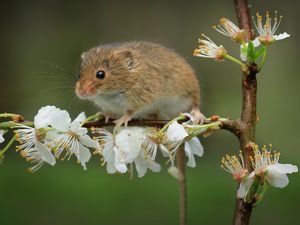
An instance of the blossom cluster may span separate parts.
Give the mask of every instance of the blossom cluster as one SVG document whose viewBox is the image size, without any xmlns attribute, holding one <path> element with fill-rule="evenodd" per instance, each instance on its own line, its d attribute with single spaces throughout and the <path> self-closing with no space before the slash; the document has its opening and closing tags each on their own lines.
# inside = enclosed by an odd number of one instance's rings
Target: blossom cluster
<svg viewBox="0 0 300 225">
<path fill-rule="evenodd" d="M 73 154 L 84 169 L 86 169 L 86 163 L 90 160 L 91 156 L 89 148 L 93 148 L 95 149 L 99 148 L 99 143 L 91 138 L 88 134 L 88 130 L 80 125 L 86 118 L 85 113 L 80 113 L 72 122 L 68 112 L 55 107 L 56 106 L 47 106 L 40 109 L 34 119 L 34 126 L 32 127 L 20 124 L 16 126 L 14 131 L 16 135 L 16 138 L 19 143 L 17 149 L 24 158 L 31 162 L 36 163 L 36 165 L 28 169 L 33 172 L 40 168 L 45 162 L 53 166 L 56 162 L 56 158 L 60 158 L 62 160 L 66 158 L 70 159 Z"/>
<path fill-rule="evenodd" d="M 212 58 L 218 61 L 223 61 L 224 59 L 228 59 L 240 65 L 244 71 L 245 69 L 246 71 L 247 65 L 250 65 L 260 58 L 261 58 L 259 70 L 263 66 L 266 55 L 267 47 L 276 41 L 285 39 L 291 36 L 285 32 L 278 35 L 275 34 L 278 28 L 282 19 L 282 15 L 278 18 L 277 12 L 276 12 L 273 20 L 268 12 L 266 12 L 265 19 L 258 13 L 256 15 L 256 20 L 253 16 L 254 25 L 258 33 L 258 35 L 254 40 L 246 41 L 246 36 L 245 30 L 240 28 L 227 18 L 221 18 L 219 25 L 213 27 L 216 31 L 224 35 L 230 37 L 234 41 L 240 44 L 240 55 L 241 61 L 228 54 L 227 50 L 221 45 L 217 45 L 213 40 L 206 36 L 207 35 L 202 34 L 202 38 L 199 39 L 199 45 L 194 51 L 194 56 L 202 57 L 207 58 Z M 257 48 L 262 44 L 263 48 Z"/>
<path fill-rule="evenodd" d="M 173 176 L 178 177 L 176 165 L 176 156 L 178 151 L 184 151 L 186 156 L 188 157 L 187 166 L 192 167 L 196 166 L 195 156 L 202 156 L 204 152 L 203 147 L 197 136 L 207 133 L 220 128 L 220 122 L 215 122 L 204 125 L 193 125 L 193 117 L 189 114 L 183 114 L 169 122 L 161 129 L 150 127 L 119 127 L 112 130 L 101 128 L 91 128 L 90 130 L 84 126 L 86 122 L 97 119 L 99 115 L 93 116 L 87 118 L 84 112 L 81 113 L 72 121 L 69 113 L 54 106 L 45 106 L 40 109 L 31 124 L 19 122 L 13 122 L 10 128 L 14 129 L 15 138 L 19 143 L 16 148 L 25 159 L 35 165 L 28 170 L 33 173 L 46 163 L 54 167 L 58 159 L 62 160 L 66 159 L 70 160 L 72 156 L 76 157 L 78 163 L 80 163 L 83 169 L 87 169 L 86 165 L 92 156 L 91 149 L 95 155 L 100 154 L 103 163 L 106 167 L 108 174 L 119 173 L 133 172 L 131 164 L 135 166 L 139 178 L 143 177 L 148 169 L 158 173 L 161 169 L 160 163 L 155 162 L 159 151 L 164 157 L 168 157 L 168 161 L 170 165 L 169 171 Z M 0 129 L 0 143 L 5 141 L 3 135 L 6 131 Z M 180 120 L 185 121 L 180 124 Z"/>
<path fill-rule="evenodd" d="M 132 164 L 134 164 L 139 178 L 145 175 L 148 168 L 154 172 L 158 172 L 161 170 L 161 166 L 156 162 L 157 153 L 160 151 L 164 157 L 168 157 L 170 162 L 170 166 L 169 170 L 171 174 L 177 178 L 178 174 L 174 173 L 175 163 L 175 158 L 177 151 L 181 150 L 179 146 L 184 145 L 183 149 L 187 157 L 188 157 L 187 166 L 192 167 L 196 167 L 195 156 L 202 156 L 204 152 L 203 147 L 199 139 L 188 134 L 187 129 L 191 128 L 196 129 L 198 125 L 188 125 L 190 122 L 179 124 L 176 119 L 160 130 L 150 127 L 123 127 L 111 132 L 102 128 L 94 128 L 93 132 L 97 134 L 96 139 L 99 141 L 100 145 L 99 153 L 103 156 L 103 163 L 106 164 L 107 173 L 126 173 Z M 192 116 L 186 114 L 187 118 Z"/>
<path fill-rule="evenodd" d="M 240 153 L 239 157 L 226 155 L 222 160 L 222 168 L 233 175 L 233 178 L 240 183 L 239 188 L 237 192 L 237 197 L 246 200 L 251 196 L 248 195 L 255 195 L 259 185 L 264 186 L 270 185 L 279 188 L 283 188 L 288 185 L 289 181 L 287 174 L 298 172 L 298 167 L 294 165 L 290 164 L 283 164 L 279 163 L 280 153 L 275 151 L 271 152 L 272 145 L 270 145 L 270 151 L 265 144 L 261 150 L 260 150 L 256 144 L 253 144 L 253 156 L 249 157 L 252 163 L 252 167 L 253 171 L 249 174 L 249 171 L 245 167 L 242 155 Z"/>
</svg>

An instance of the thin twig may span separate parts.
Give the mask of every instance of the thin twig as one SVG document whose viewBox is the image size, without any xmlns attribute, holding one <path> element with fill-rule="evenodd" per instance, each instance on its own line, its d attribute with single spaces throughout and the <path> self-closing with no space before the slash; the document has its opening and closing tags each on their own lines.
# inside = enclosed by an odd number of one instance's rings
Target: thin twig
<svg viewBox="0 0 300 225">
<path fill-rule="evenodd" d="M 255 140 L 256 113 L 256 109 L 257 101 L 256 103 L 257 83 L 256 76 L 257 72 L 257 68 L 256 63 L 248 67 L 250 74 L 243 73 L 242 83 L 243 97 L 241 119 L 237 122 L 238 124 L 240 148 L 242 152 L 245 166 L 251 173 L 252 169 L 250 157 L 253 153 L 252 145 Z M 246 0 L 234 0 L 236 12 L 240 27 L 245 30 L 246 38 L 245 36 L 246 42 L 254 38 L 254 33 L 251 26 L 251 20 L 249 12 L 248 1 Z M 249 224 L 252 211 L 252 203 L 248 203 L 241 199 L 237 198 L 233 221 L 233 225 L 247 225 Z"/>
</svg>

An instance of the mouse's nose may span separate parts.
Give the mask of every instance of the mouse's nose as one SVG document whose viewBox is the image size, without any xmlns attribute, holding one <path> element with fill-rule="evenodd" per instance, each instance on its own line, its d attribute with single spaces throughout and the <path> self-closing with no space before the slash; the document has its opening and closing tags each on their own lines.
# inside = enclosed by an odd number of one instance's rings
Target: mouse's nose
<svg viewBox="0 0 300 225">
<path fill-rule="evenodd" d="M 82 86 L 79 81 L 78 83 L 77 81 L 75 89 L 76 94 L 78 97 L 82 97 L 86 95 L 86 91 Z"/>
<path fill-rule="evenodd" d="M 78 97 L 82 97 L 91 96 L 95 95 L 96 91 L 95 89 L 95 85 L 92 83 L 88 83 L 82 84 L 79 82 L 77 82 L 76 85 L 76 93 Z"/>
<path fill-rule="evenodd" d="M 85 96 L 87 94 L 86 90 L 82 89 L 76 89 L 76 94 L 79 96 Z"/>
</svg>

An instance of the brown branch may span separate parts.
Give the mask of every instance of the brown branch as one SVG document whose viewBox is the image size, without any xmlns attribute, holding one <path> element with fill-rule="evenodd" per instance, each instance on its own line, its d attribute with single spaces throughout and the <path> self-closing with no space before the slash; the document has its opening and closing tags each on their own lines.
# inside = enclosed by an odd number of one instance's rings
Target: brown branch
<svg viewBox="0 0 300 225">
<path fill-rule="evenodd" d="M 130 121 L 129 120 L 128 126 L 148 126 L 161 128 L 169 122 L 168 120 L 140 120 L 134 119 Z M 238 124 L 236 121 L 231 120 L 227 119 L 229 120 L 221 120 L 221 125 L 220 129 L 227 130 L 231 132 L 236 135 L 239 135 Z M 87 128 L 96 127 L 104 127 L 115 126 L 115 123 L 111 120 L 106 123 L 105 123 L 104 119 L 97 121 L 89 122 L 83 125 L 83 126 Z M 205 121 L 204 120 L 204 124 L 209 124 L 213 122 L 219 121 L 219 116 L 213 116 Z"/>
<path fill-rule="evenodd" d="M 245 41 L 247 41 L 247 43 L 250 39 L 253 40 L 254 38 L 254 32 L 251 25 L 251 20 L 249 15 L 250 15 L 249 11 L 248 0 L 234 0 L 236 12 L 239 24 L 239 27 L 244 29 L 246 32 Z"/>
<path fill-rule="evenodd" d="M 238 136 L 240 144 L 240 148 L 242 152 L 245 166 L 251 173 L 252 169 L 250 157 L 253 153 L 252 145 L 255 140 L 256 111 L 257 102 L 256 101 L 257 85 L 256 76 L 257 72 L 257 68 L 255 64 L 254 64 L 249 67 L 250 74 L 243 73 L 242 84 L 243 95 L 242 104 L 242 111 L 240 120 L 238 122 L 238 128 L 239 132 Z M 245 30 L 246 35 L 245 39 L 247 41 L 254 38 L 254 33 L 251 26 L 251 20 L 249 12 L 248 4 L 248 0 L 234 0 L 236 11 L 237 17 L 241 28 Z M 233 225 L 248 225 L 249 223 L 252 211 L 252 203 L 247 203 L 242 199 L 237 198 L 236 203 L 233 221 Z"/>
<path fill-rule="evenodd" d="M 158 127 L 162 127 L 168 123 L 170 121 L 164 120 L 140 120 L 134 119 L 128 122 L 128 126 L 145 126 Z M 84 127 L 90 128 L 93 127 L 104 127 L 115 126 L 116 124 L 111 120 L 106 123 L 103 118 L 103 120 L 101 120 L 93 122 L 89 122 L 85 124 L 84 123 Z"/>
<path fill-rule="evenodd" d="M 239 125 L 237 121 L 229 120 L 225 120 L 227 121 L 222 121 L 221 123 L 221 127 L 220 129 L 226 130 L 231 132 L 232 133 L 236 136 L 238 137 L 240 134 Z"/>
</svg>

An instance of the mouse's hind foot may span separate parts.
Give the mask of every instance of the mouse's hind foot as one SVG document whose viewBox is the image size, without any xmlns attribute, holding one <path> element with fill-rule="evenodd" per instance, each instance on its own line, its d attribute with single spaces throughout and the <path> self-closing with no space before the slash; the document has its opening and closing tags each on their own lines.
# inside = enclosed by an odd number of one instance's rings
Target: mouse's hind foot
<svg viewBox="0 0 300 225">
<path fill-rule="evenodd" d="M 130 110 L 128 110 L 122 117 L 118 119 L 113 121 L 116 125 L 116 126 L 114 127 L 119 128 L 124 124 L 125 127 L 127 127 L 128 123 L 132 118 L 133 112 Z"/>
</svg>

